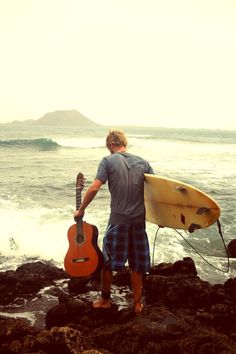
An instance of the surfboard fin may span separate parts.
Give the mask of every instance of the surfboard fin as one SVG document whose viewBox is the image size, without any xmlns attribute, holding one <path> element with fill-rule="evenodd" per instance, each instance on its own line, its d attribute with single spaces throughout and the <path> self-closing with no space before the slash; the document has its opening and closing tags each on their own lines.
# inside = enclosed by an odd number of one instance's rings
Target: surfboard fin
<svg viewBox="0 0 236 354">
<path fill-rule="evenodd" d="M 188 230 L 191 234 L 192 233 L 196 230 L 199 229 L 201 229 L 201 225 L 192 223 L 189 227 Z"/>
<path fill-rule="evenodd" d="M 181 212 L 181 223 L 185 225 L 185 214 L 184 216 Z"/>
<path fill-rule="evenodd" d="M 178 186 L 175 188 L 176 190 L 177 191 L 186 193 L 184 192 L 187 192 L 186 188 L 183 186 Z"/>
</svg>

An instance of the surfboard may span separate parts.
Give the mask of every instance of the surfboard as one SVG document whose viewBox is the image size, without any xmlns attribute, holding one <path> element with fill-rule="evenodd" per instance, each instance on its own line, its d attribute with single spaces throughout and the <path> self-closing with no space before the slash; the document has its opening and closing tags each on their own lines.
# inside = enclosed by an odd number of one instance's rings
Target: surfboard
<svg viewBox="0 0 236 354">
<path fill-rule="evenodd" d="M 144 199 L 146 211 L 146 220 L 159 226 L 185 230 L 192 232 L 197 229 L 205 228 L 216 222 L 220 215 L 220 208 L 216 201 L 208 195 L 200 190 L 189 184 L 184 183 L 180 181 L 160 176 L 148 174 L 144 174 Z"/>
</svg>

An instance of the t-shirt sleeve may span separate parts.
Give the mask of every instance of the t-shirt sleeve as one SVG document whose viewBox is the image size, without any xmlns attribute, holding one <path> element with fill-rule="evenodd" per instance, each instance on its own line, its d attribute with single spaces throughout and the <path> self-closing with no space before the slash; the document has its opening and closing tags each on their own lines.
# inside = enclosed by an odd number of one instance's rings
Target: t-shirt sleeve
<svg viewBox="0 0 236 354">
<path fill-rule="evenodd" d="M 147 160 L 147 168 L 145 172 L 145 173 L 150 174 L 155 174 L 154 170 L 153 169 Z"/>
<path fill-rule="evenodd" d="M 100 163 L 98 167 L 97 172 L 95 179 L 97 179 L 101 181 L 105 184 L 107 182 L 108 176 L 108 172 L 107 165 L 108 167 L 108 162 L 106 158 L 103 158 Z"/>
</svg>

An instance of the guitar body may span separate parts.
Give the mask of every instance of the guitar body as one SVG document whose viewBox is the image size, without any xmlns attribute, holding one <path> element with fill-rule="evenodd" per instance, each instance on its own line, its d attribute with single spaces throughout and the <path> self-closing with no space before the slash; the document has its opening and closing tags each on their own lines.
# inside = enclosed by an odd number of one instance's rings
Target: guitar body
<svg viewBox="0 0 236 354">
<path fill-rule="evenodd" d="M 73 224 L 68 230 L 68 234 L 69 248 L 65 257 L 64 262 L 65 269 L 68 274 L 74 277 L 79 277 L 88 276 L 94 273 L 99 270 L 102 266 L 103 262 L 103 256 L 97 244 L 98 232 L 97 227 L 93 225 L 83 222 L 82 228 L 83 230 L 83 235 L 78 237 L 77 230 L 77 225 Z"/>
</svg>

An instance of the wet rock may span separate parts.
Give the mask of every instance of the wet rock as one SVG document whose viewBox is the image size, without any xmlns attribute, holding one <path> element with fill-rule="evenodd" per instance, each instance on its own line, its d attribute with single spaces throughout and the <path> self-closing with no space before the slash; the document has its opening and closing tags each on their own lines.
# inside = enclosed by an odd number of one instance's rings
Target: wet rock
<svg viewBox="0 0 236 354">
<path fill-rule="evenodd" d="M 224 284 L 224 288 L 226 295 L 228 294 L 230 296 L 235 297 L 236 300 L 236 278 L 231 278 L 227 280 Z"/>
<path fill-rule="evenodd" d="M 190 337 L 183 338 L 180 342 L 181 353 L 196 354 L 236 354 L 236 344 L 224 335 L 213 330 L 210 328 L 208 329 L 198 329 L 193 332 Z"/>
<path fill-rule="evenodd" d="M 47 329 L 48 328 L 50 328 L 54 326 L 63 326 L 69 323 L 74 322 L 76 323 L 79 322 L 81 315 L 87 307 L 86 303 L 80 300 L 69 299 L 69 300 L 61 303 L 57 305 L 51 309 L 47 312 L 45 320 Z"/>
<path fill-rule="evenodd" d="M 23 349 L 24 343 L 23 343 L 26 337 L 29 336 L 33 338 L 37 337 L 38 331 L 33 327 L 29 326 L 28 321 L 21 319 L 14 319 L 0 316 L 0 353 L 4 354 L 9 353 L 24 353 Z"/>
<path fill-rule="evenodd" d="M 159 275 L 168 276 L 178 274 L 188 274 L 197 275 L 197 271 L 195 265 L 193 261 L 190 257 L 186 257 L 182 259 L 184 260 L 179 260 L 174 263 L 175 264 L 169 263 L 162 263 L 151 268 L 151 275 Z"/>
<path fill-rule="evenodd" d="M 26 273 L 40 275 L 46 280 L 52 281 L 58 279 L 68 278 L 68 276 L 66 272 L 62 269 L 55 266 L 49 262 L 48 262 L 36 261 L 38 262 L 27 263 L 20 266 L 16 269 L 16 274 L 28 274 Z"/>
<path fill-rule="evenodd" d="M 51 284 L 56 280 L 66 278 L 68 278 L 67 274 L 63 270 L 58 268 L 47 262 L 34 262 L 21 265 L 16 271 L 10 271 L 0 272 L 0 305 L 6 305 L 12 302 L 16 298 L 28 298 L 34 295 L 42 288 Z"/>
<path fill-rule="evenodd" d="M 146 302 L 150 304 L 154 303 L 167 306 L 171 308 L 197 308 L 207 306 L 211 303 L 211 299 L 213 290 L 210 284 L 202 280 L 197 276 L 182 274 L 184 275 L 178 274 L 173 276 L 163 277 L 165 276 L 154 275 L 146 277 L 144 285 Z"/>
<path fill-rule="evenodd" d="M 38 332 L 34 331 L 24 323 L 24 320 L 1 319 L 0 348 L 0 353 L 21 353 L 19 354 L 28 353 L 56 353 L 60 354 L 71 353 L 80 353 L 83 348 L 83 340 L 79 331 L 72 328 L 64 327 L 57 327 L 53 328 L 49 331 L 42 331 Z"/>
<path fill-rule="evenodd" d="M 118 318 L 118 310 L 115 304 L 109 309 L 94 309 L 91 302 L 83 300 L 73 299 L 69 299 L 64 302 L 57 305 L 47 312 L 45 320 L 46 328 L 50 328 L 57 325 L 63 326 L 70 323 L 74 323 L 79 324 L 86 328 L 95 328 L 100 326 L 104 324 L 113 323 L 114 319 Z"/>
<path fill-rule="evenodd" d="M 16 272 L 11 271 L 0 273 L 1 288 L 0 299 L 3 303 L 4 296 L 9 300 L 18 298 L 22 296 L 29 298 L 32 293 L 49 284 L 54 284 L 54 294 L 58 296 L 58 303 L 45 314 L 45 330 L 40 330 L 33 327 L 23 320 L 0 317 L 0 353 L 9 354 L 13 353 L 44 354 L 62 353 L 85 354 L 150 354 L 154 353 L 163 354 L 171 353 L 178 354 L 223 354 L 236 354 L 236 279 L 229 279 L 223 284 L 212 285 L 197 276 L 195 265 L 191 258 L 185 258 L 173 264 L 161 264 L 153 268 L 151 274 L 144 278 L 144 294 L 145 306 L 141 313 L 135 315 L 132 304 L 119 311 L 115 304 L 109 309 L 94 309 L 91 302 L 87 300 L 82 295 L 85 291 L 97 288 L 90 279 L 78 279 L 67 278 L 69 292 L 56 291 L 56 279 L 67 279 L 63 270 L 55 269 L 53 265 L 42 263 L 21 266 Z M 130 286 L 130 277 L 128 269 L 123 272 L 115 274 L 114 280 L 118 286 Z"/>
<path fill-rule="evenodd" d="M 69 293 L 73 294 L 74 295 L 86 293 L 89 289 L 88 287 L 90 279 L 89 277 L 73 277 L 75 278 L 71 278 L 68 282 L 68 289 Z"/>
<path fill-rule="evenodd" d="M 68 289 L 69 293 L 74 295 L 83 294 L 90 290 L 101 290 L 98 277 L 90 276 L 86 277 L 71 277 L 68 282 Z M 130 286 L 130 273 L 128 269 L 126 269 L 119 272 L 113 274 L 113 284 L 117 286 Z"/>
<path fill-rule="evenodd" d="M 234 239 L 230 241 L 227 247 L 228 252 L 229 256 L 229 257 L 236 258 L 236 239 Z"/>
<path fill-rule="evenodd" d="M 72 353 L 78 353 L 82 352 L 84 346 L 84 342 L 82 334 L 78 330 L 68 327 L 54 327 L 49 331 L 42 331 L 35 339 L 34 347 L 41 350 L 45 353 L 55 353 L 59 354 Z"/>
</svg>

